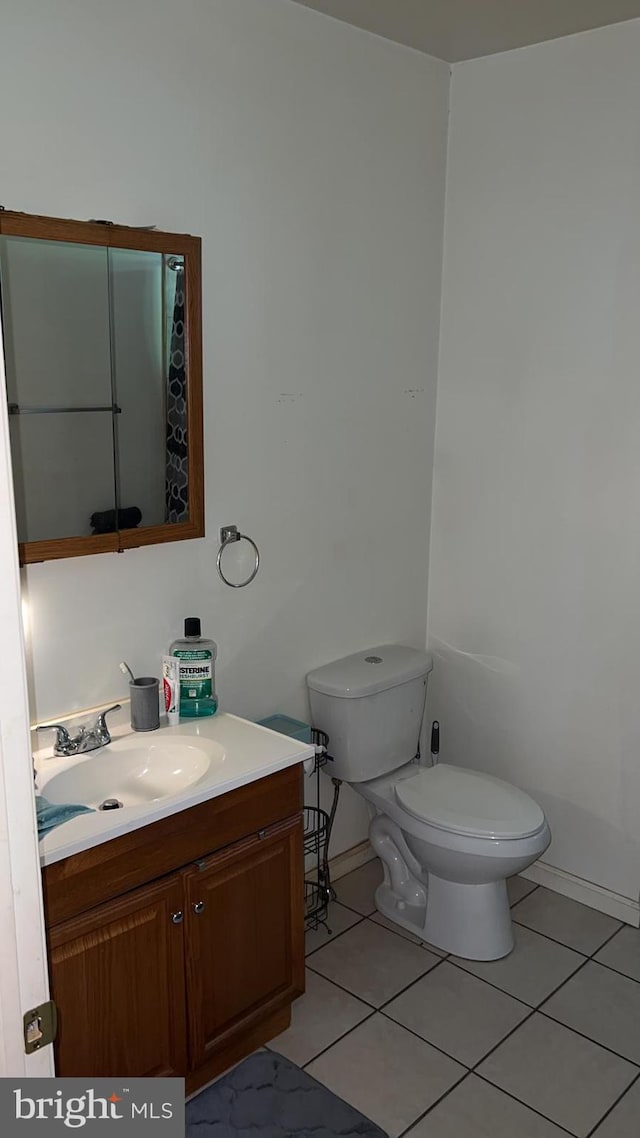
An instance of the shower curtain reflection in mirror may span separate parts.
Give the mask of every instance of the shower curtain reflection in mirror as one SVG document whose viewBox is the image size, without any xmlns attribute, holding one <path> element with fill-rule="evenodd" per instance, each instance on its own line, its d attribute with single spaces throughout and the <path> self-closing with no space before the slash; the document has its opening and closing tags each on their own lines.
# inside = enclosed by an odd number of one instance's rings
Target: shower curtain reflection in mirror
<svg viewBox="0 0 640 1138">
<path fill-rule="evenodd" d="M 171 256 L 166 258 L 166 283 L 165 294 L 167 298 L 168 330 L 167 388 L 166 397 L 166 522 L 179 523 L 187 520 L 189 515 L 188 490 L 187 390 L 185 343 L 185 285 L 184 262 L 180 257 Z"/>
</svg>

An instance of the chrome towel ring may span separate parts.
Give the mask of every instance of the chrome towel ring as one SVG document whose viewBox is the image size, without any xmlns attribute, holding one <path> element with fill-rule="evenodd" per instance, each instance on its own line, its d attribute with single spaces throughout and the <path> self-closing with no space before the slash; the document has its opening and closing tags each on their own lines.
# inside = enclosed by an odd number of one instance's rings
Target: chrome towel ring
<svg viewBox="0 0 640 1138">
<path fill-rule="evenodd" d="M 224 583 L 231 588 L 243 588 L 250 584 L 255 578 L 258 572 L 260 563 L 260 556 L 258 548 L 255 542 L 249 537 L 239 532 L 237 526 L 233 525 L 220 528 L 220 538 L 221 544 L 217 556 L 217 567 L 219 575 Z M 244 581 L 238 583 L 234 583 L 225 576 L 222 569 L 222 556 L 225 549 L 228 546 L 242 540 L 247 541 L 253 548 L 255 556 L 255 565 L 249 577 Z"/>
</svg>

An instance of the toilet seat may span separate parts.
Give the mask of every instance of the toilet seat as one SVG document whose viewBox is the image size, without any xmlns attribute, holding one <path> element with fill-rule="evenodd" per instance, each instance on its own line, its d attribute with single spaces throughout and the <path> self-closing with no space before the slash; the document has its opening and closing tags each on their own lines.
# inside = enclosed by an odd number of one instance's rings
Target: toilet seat
<svg viewBox="0 0 640 1138">
<path fill-rule="evenodd" d="M 504 781 L 482 773 L 447 764 L 437 764 L 395 784 L 395 796 L 400 806 L 415 818 L 441 830 L 479 838 L 510 839 L 524 838 L 539 832 L 546 824 L 544 813 L 535 801 L 523 791 Z"/>
</svg>

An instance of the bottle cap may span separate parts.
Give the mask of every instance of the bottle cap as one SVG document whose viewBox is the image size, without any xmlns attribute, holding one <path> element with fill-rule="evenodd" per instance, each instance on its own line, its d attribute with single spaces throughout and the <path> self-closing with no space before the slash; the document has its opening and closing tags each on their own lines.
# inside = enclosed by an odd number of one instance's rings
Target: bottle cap
<svg viewBox="0 0 640 1138">
<path fill-rule="evenodd" d="M 184 626 L 184 633 L 186 637 L 199 637 L 201 634 L 201 623 L 200 618 L 191 617 L 185 619 Z"/>
</svg>

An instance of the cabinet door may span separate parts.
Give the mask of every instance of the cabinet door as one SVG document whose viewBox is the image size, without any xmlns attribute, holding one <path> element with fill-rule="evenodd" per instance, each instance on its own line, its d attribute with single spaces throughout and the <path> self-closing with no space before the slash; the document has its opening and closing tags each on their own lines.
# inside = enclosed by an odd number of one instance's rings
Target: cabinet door
<svg viewBox="0 0 640 1138">
<path fill-rule="evenodd" d="M 187 924 L 187 991 L 190 1068 L 194 1070 L 266 1016 L 285 1006 L 304 991 L 304 939 L 302 817 L 297 817 L 223 850 L 186 874 Z"/>
<path fill-rule="evenodd" d="M 186 1034 L 184 961 L 183 882 L 178 874 L 152 885 L 145 886 L 49 930 L 49 955 L 52 996 L 58 1006 L 58 1036 L 56 1044 L 56 1070 L 58 1076 L 183 1076 L 186 1069 Z"/>
</svg>

